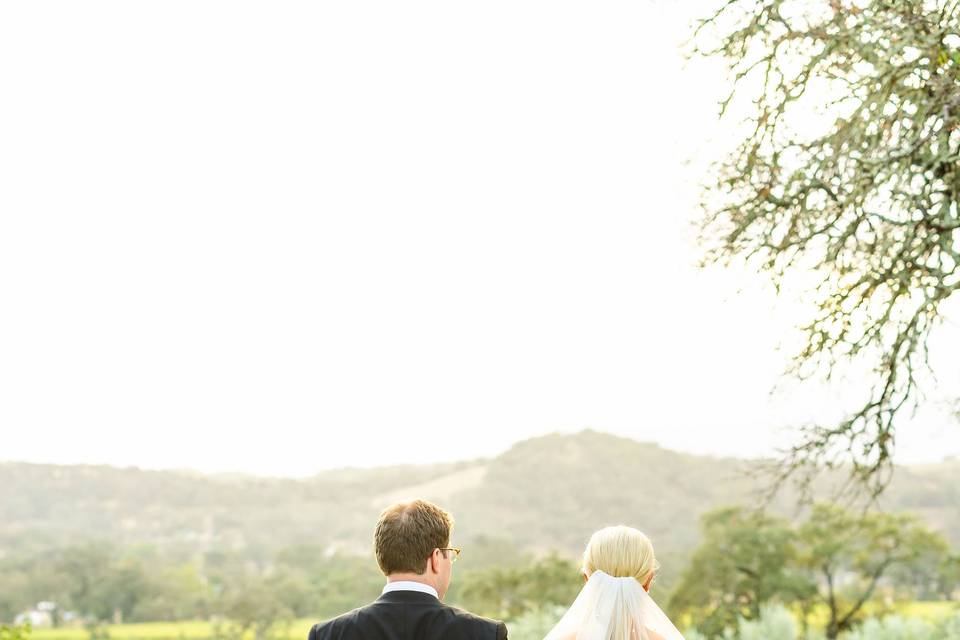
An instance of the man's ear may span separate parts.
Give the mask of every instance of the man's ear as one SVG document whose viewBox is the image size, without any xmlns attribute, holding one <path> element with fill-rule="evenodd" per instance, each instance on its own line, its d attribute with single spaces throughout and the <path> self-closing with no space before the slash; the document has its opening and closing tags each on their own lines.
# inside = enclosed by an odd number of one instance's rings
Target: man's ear
<svg viewBox="0 0 960 640">
<path fill-rule="evenodd" d="M 434 573 L 439 573 L 440 563 L 442 553 L 439 549 L 435 549 L 431 555 L 428 560 L 427 571 Z"/>
</svg>

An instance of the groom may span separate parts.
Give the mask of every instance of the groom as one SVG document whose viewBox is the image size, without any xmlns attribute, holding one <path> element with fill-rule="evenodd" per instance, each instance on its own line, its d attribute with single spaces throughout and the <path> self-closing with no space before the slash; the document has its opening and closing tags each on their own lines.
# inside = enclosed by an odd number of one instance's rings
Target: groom
<svg viewBox="0 0 960 640">
<path fill-rule="evenodd" d="M 395 504 L 383 511 L 375 528 L 374 543 L 377 562 L 388 579 L 381 596 L 372 603 L 313 626 L 308 635 L 308 640 L 430 640 L 434 639 L 507 640 L 507 628 L 502 622 L 479 617 L 441 602 L 450 583 L 453 564 L 461 550 L 449 546 L 453 520 L 450 514 L 432 503 L 422 500 Z"/>
</svg>

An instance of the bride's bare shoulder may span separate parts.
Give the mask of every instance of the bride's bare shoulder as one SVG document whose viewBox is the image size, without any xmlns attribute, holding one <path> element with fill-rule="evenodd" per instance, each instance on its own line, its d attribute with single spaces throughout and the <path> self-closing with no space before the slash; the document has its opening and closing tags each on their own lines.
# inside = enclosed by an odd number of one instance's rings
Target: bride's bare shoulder
<svg viewBox="0 0 960 640">
<path fill-rule="evenodd" d="M 647 635 L 646 640 L 664 640 L 663 636 L 652 630 L 647 629 Z"/>
</svg>

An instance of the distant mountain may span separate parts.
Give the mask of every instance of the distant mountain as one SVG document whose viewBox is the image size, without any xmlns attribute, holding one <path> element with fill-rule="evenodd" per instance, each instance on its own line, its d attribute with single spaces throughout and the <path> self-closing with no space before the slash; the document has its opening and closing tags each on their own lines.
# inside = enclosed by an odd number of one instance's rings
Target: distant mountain
<svg viewBox="0 0 960 640">
<path fill-rule="evenodd" d="M 0 557 L 35 552 L 88 540 L 107 540 L 116 545 L 151 545 L 186 556 L 217 549 L 241 550 L 261 558 L 280 548 L 300 544 L 318 544 L 350 553 L 368 553 L 373 524 L 380 510 L 394 500 L 418 496 L 437 501 L 455 514 L 457 544 L 495 550 L 499 541 L 534 553 L 556 550 L 571 556 L 580 552 L 590 533 L 605 524 L 627 523 L 649 533 L 661 558 L 677 568 L 697 540 L 699 515 L 717 506 L 752 500 L 756 482 L 744 474 L 750 461 L 683 454 L 656 446 L 589 430 L 572 435 L 549 435 L 520 442 L 499 457 L 447 464 L 327 471 L 309 479 L 270 479 L 242 476 L 227 477 L 100 466 L 68 466 L 15 463 L 0 463 Z M 890 509 L 916 511 L 956 543 L 960 542 L 960 461 L 900 469 L 883 503 Z"/>
</svg>

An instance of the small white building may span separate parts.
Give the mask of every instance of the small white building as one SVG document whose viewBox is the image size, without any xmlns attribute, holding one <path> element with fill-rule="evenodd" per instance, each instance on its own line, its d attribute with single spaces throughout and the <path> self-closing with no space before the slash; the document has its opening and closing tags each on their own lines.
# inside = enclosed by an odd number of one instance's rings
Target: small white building
<svg viewBox="0 0 960 640">
<path fill-rule="evenodd" d="M 23 612 L 16 616 L 14 620 L 14 624 L 21 625 L 28 622 L 32 627 L 49 627 L 53 626 L 54 618 L 53 618 L 56 607 L 55 602 L 45 601 L 41 601 L 33 608 Z"/>
</svg>

